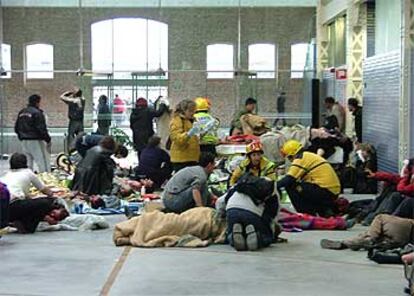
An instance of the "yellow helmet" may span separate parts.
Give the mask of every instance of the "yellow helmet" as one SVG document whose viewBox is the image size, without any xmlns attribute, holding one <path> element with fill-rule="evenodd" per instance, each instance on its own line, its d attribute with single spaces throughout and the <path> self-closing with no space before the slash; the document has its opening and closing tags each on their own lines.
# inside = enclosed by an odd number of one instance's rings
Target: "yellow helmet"
<svg viewBox="0 0 414 296">
<path fill-rule="evenodd" d="M 246 153 L 249 154 L 255 152 L 259 152 L 263 153 L 263 146 L 260 142 L 256 141 L 247 145 L 246 149 Z"/>
<path fill-rule="evenodd" d="M 288 140 L 283 146 L 281 149 L 281 153 L 283 156 L 284 157 L 289 156 L 293 156 L 297 154 L 303 147 L 303 146 L 299 141 L 295 140 Z"/>
<path fill-rule="evenodd" d="M 210 103 L 208 99 L 204 97 L 198 97 L 194 99 L 194 101 L 196 105 L 196 111 L 208 111 L 210 108 Z"/>
</svg>

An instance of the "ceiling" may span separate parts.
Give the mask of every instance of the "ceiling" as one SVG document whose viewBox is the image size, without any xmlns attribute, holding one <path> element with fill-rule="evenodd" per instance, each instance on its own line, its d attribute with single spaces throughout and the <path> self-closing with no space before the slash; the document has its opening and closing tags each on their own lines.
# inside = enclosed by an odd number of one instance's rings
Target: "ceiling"
<svg viewBox="0 0 414 296">
<path fill-rule="evenodd" d="M 83 7 L 240 7 L 316 7 L 317 3 L 317 0 L 0 0 L 1 7 L 77 7 L 80 5 Z"/>
</svg>

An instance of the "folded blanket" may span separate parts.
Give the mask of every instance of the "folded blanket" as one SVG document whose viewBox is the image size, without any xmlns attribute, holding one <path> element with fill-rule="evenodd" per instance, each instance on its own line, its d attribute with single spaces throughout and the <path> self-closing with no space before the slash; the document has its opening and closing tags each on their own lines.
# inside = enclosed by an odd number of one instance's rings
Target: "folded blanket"
<svg viewBox="0 0 414 296">
<path fill-rule="evenodd" d="M 138 247 L 202 247 L 206 246 L 210 243 L 223 243 L 225 237 L 226 225 L 225 220 L 219 218 L 214 209 L 205 207 L 197 207 L 180 214 L 170 213 L 165 213 L 157 211 L 142 214 L 141 216 L 116 224 L 114 229 L 113 240 L 116 246 L 131 245 Z"/>
</svg>

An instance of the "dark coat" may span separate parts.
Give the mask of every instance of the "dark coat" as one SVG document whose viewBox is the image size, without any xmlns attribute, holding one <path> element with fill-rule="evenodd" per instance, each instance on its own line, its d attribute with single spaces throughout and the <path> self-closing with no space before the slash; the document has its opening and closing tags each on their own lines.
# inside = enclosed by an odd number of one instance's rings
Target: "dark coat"
<svg viewBox="0 0 414 296">
<path fill-rule="evenodd" d="M 160 117 L 168 108 L 163 104 L 161 104 L 159 110 L 155 110 L 152 108 L 146 107 L 133 109 L 130 118 L 130 126 L 132 130 L 133 134 L 133 140 L 135 148 L 138 152 L 144 149 L 148 142 L 148 139 L 154 134 L 153 125 L 153 119 L 156 117 Z"/>
<path fill-rule="evenodd" d="M 97 118 L 98 126 L 101 127 L 109 127 L 111 124 L 111 112 L 108 104 L 104 103 L 99 103 L 98 106 L 98 113 Z"/>
<path fill-rule="evenodd" d="M 20 141 L 21 140 L 45 140 L 48 144 L 51 140 L 47 129 L 45 117 L 42 110 L 36 107 L 32 106 L 28 106 L 20 111 L 17 118 L 15 125 L 15 131 Z"/>
<path fill-rule="evenodd" d="M 89 195 L 94 194 L 110 194 L 112 187 L 112 182 L 114 175 L 115 163 L 110 157 L 113 152 L 104 149 L 100 146 L 95 146 L 87 151 L 85 158 L 81 161 L 76 169 L 71 189 L 74 190 L 80 191 Z"/>
</svg>

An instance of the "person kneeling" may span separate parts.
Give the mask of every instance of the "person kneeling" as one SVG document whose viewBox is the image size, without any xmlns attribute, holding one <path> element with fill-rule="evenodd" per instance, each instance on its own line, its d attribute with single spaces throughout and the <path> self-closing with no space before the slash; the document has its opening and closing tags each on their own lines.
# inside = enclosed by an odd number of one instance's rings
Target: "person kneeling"
<svg viewBox="0 0 414 296">
<path fill-rule="evenodd" d="M 230 243 L 236 250 L 241 251 L 248 250 L 252 251 L 268 246 L 275 241 L 275 228 L 276 224 L 275 219 L 279 209 L 279 201 L 277 193 L 275 193 L 275 186 L 273 181 L 267 178 L 258 177 L 251 174 L 246 174 L 240 178 L 238 183 L 232 188 L 225 198 L 226 203 L 227 231 L 228 239 Z"/>
<path fill-rule="evenodd" d="M 297 212 L 326 217 L 334 216 L 338 211 L 336 201 L 341 189 L 340 181 L 331 165 L 322 157 L 314 153 L 304 151 L 302 144 L 295 140 L 288 140 L 282 148 L 282 154 L 290 160 L 292 164 L 288 171 L 286 176 L 281 180 L 277 182 L 278 189 L 285 188 L 294 207 Z"/>
<path fill-rule="evenodd" d="M 197 207 L 210 206 L 212 205 L 212 201 L 217 198 L 209 192 L 207 184 L 208 178 L 215 168 L 215 157 L 212 153 L 204 152 L 200 155 L 199 165 L 195 166 L 186 167 L 175 173 L 173 177 L 168 181 L 162 194 L 163 203 L 167 211 L 178 213 L 181 213 L 191 208 Z"/>
</svg>

